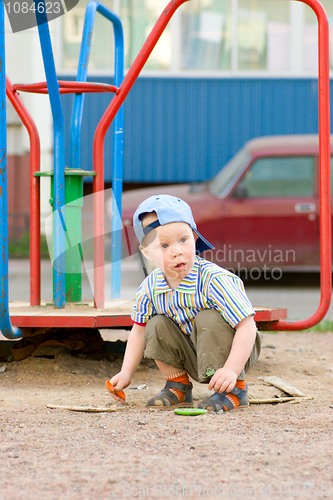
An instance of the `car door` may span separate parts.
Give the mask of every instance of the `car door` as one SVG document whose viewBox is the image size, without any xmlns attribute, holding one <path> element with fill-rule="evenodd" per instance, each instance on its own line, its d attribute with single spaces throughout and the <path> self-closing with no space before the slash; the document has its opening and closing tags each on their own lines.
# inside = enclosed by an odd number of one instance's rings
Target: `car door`
<svg viewBox="0 0 333 500">
<path fill-rule="evenodd" d="M 319 264 L 319 202 L 315 195 L 315 170 L 316 160 L 315 156 L 284 156 L 282 157 L 263 157 L 254 159 L 240 180 L 225 201 L 223 225 L 223 238 L 226 243 L 225 255 L 228 266 L 239 272 L 239 268 L 295 268 L 302 266 L 313 266 Z"/>
</svg>

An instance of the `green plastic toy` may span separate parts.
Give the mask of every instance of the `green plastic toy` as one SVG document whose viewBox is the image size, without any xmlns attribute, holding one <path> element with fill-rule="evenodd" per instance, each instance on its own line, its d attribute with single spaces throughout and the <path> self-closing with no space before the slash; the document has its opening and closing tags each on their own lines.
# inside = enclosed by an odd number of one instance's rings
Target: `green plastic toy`
<svg viewBox="0 0 333 500">
<path fill-rule="evenodd" d="M 193 416 L 205 414 L 207 411 L 206 409 L 194 408 L 178 408 L 173 411 L 177 414 L 182 415 Z"/>
</svg>

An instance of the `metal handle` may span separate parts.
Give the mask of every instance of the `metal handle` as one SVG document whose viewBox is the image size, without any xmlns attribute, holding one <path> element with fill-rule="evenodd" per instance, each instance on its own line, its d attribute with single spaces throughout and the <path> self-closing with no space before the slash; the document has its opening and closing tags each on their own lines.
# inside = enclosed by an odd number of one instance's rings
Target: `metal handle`
<svg viewBox="0 0 333 500">
<path fill-rule="evenodd" d="M 298 213 L 311 213 L 315 212 L 316 208 L 315 202 L 314 204 L 313 202 L 305 203 L 300 202 L 295 204 L 295 211 Z"/>
</svg>

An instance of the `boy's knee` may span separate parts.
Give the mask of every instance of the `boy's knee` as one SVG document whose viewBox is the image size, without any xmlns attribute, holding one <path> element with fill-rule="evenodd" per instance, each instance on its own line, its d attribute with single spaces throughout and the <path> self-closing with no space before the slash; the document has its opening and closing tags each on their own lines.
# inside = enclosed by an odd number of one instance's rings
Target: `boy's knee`
<svg viewBox="0 0 333 500">
<path fill-rule="evenodd" d="M 157 336 L 162 339 L 162 338 L 170 336 L 170 331 L 176 326 L 172 320 L 164 315 L 156 315 L 149 319 L 146 325 L 145 331 L 145 335 L 146 341 L 151 338 Z"/>
<path fill-rule="evenodd" d="M 152 330 L 156 331 L 158 330 L 167 328 L 169 323 L 171 320 L 167 317 L 164 315 L 156 315 L 151 318 L 148 321 L 146 325 L 146 330 Z"/>
<path fill-rule="evenodd" d="M 217 323 L 222 319 L 221 314 L 217 311 L 213 309 L 204 309 L 200 311 L 199 311 L 196 316 L 194 320 L 195 324 L 197 328 L 198 329 L 207 327 L 207 325 L 215 324 Z"/>
<path fill-rule="evenodd" d="M 222 333 L 226 332 L 233 336 L 235 331 L 223 318 L 219 311 L 212 309 L 204 309 L 197 314 L 194 320 L 197 332 L 198 333 L 201 331 L 207 332 L 207 330 L 209 331 Z"/>
</svg>

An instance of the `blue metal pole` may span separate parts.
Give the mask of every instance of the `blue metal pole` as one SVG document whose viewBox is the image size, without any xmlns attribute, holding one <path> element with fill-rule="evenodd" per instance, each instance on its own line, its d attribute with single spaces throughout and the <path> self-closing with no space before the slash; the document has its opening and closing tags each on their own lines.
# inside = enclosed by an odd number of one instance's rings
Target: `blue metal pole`
<svg viewBox="0 0 333 500">
<path fill-rule="evenodd" d="M 9 339 L 17 339 L 23 336 L 22 332 L 16 327 L 12 326 L 9 315 L 8 288 L 8 190 L 7 167 L 7 134 L 6 111 L 6 83 L 5 60 L 5 29 L 4 4 L 1 0 L 0 5 L 0 253 L 0 284 L 1 288 L 0 293 L 0 329 L 2 334 Z"/>
<path fill-rule="evenodd" d="M 122 211 L 123 170 L 123 134 L 124 112 L 123 105 L 119 110 L 114 120 L 113 139 L 113 157 L 112 194 L 113 198 L 112 203 L 111 236 L 111 299 L 120 297 L 121 283 L 121 269 L 122 237 L 122 223 L 121 219 Z M 120 23 L 114 23 L 115 45 L 115 86 L 119 88 L 124 78 L 124 44 L 122 27 Z"/>
<path fill-rule="evenodd" d="M 121 232 L 122 234 L 121 213 L 122 190 L 123 184 L 123 107 L 121 107 L 118 112 L 114 121 L 113 134 L 113 161 L 112 184 L 112 214 L 111 229 L 112 233 L 111 254 L 111 298 L 118 298 L 120 295 L 121 281 Z M 77 74 L 77 81 L 86 81 L 90 54 L 91 43 L 96 11 L 113 23 L 114 31 L 115 54 L 114 77 L 114 86 L 119 87 L 123 80 L 124 76 L 124 41 L 122 25 L 119 17 L 114 14 L 97 0 L 91 0 L 86 7 L 85 20 Z M 76 94 L 74 100 L 70 135 L 71 133 L 71 168 L 81 168 L 81 132 L 84 98 L 84 94 Z"/>
<path fill-rule="evenodd" d="M 36 16 L 45 71 L 53 119 L 54 131 L 54 202 L 53 225 L 53 293 L 54 307 L 61 308 L 65 307 L 65 232 L 62 223 L 65 218 L 65 153 L 64 130 L 64 121 L 54 61 L 51 41 L 44 0 L 34 0 L 36 11 Z"/>
<path fill-rule="evenodd" d="M 80 51 L 77 75 L 76 81 L 85 82 L 87 81 L 87 77 L 91 43 L 97 5 L 96 1 L 92 1 L 87 4 L 85 15 L 85 20 L 83 30 L 81 47 Z M 74 101 L 70 132 L 70 168 L 81 168 L 81 134 L 83 110 L 85 94 L 75 94 Z"/>
</svg>

